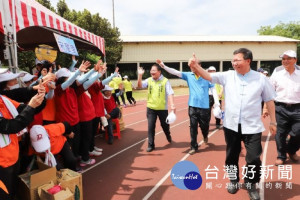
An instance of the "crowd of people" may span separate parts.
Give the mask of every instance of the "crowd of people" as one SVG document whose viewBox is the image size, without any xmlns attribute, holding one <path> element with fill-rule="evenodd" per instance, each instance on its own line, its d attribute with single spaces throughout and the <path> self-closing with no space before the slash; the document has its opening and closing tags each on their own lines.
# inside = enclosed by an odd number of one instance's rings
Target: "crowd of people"
<svg viewBox="0 0 300 200">
<path fill-rule="evenodd" d="M 246 161 L 249 173 L 254 167 L 255 175 L 252 179 L 245 179 L 250 199 L 260 199 L 258 191 L 254 185 L 260 181 L 260 172 L 262 148 L 261 141 L 262 133 L 265 129 L 261 117 L 270 117 L 269 130 L 275 135 L 278 155 L 274 165 L 283 165 L 288 157 L 296 163 L 299 159 L 296 153 L 300 146 L 300 74 L 296 52 L 289 50 L 281 54 L 282 66 L 277 67 L 269 79 L 265 70 L 253 71 L 250 67 L 253 57 L 252 52 L 245 48 L 234 50 L 232 64 L 234 70 L 223 72 L 216 72 L 214 65 L 204 70 L 195 54 L 189 60 L 190 71 L 184 72 L 168 67 L 159 58 L 151 68 L 149 78 L 142 80 L 144 69 L 139 67 L 138 72 L 137 88 L 147 88 L 148 96 L 147 100 L 148 144 L 147 152 L 155 151 L 155 126 L 158 117 L 168 142 L 172 143 L 169 121 L 167 120 L 170 108 L 172 114 L 176 113 L 173 90 L 169 80 L 161 74 L 163 70 L 186 81 L 189 89 L 188 113 L 190 120 L 190 155 L 197 153 L 199 146 L 197 139 L 199 124 L 204 143 L 208 143 L 209 126 L 212 112 L 216 118 L 216 128 L 220 128 L 222 119 L 226 146 L 225 166 L 237 166 L 236 177 L 231 179 L 227 189 L 232 195 L 238 191 L 239 177 L 239 157 L 241 150 L 241 142 L 245 144 L 246 154 Z M 17 175 L 26 171 L 28 166 L 36 154 L 45 157 L 45 164 L 59 168 L 66 167 L 79 172 L 82 167 L 95 164 L 95 160 L 91 156 L 101 156 L 103 149 L 95 145 L 94 137 L 101 127 L 106 127 L 108 134 L 108 144 L 113 144 L 113 119 L 121 118 L 120 106 L 126 107 L 124 93 L 129 103 L 134 106 L 136 102 L 132 95 L 133 84 L 126 74 L 122 79 L 117 66 L 113 74 L 106 78 L 100 78 L 106 73 L 107 65 L 100 60 L 92 67 L 90 61 L 84 61 L 76 68 L 77 61 L 73 55 L 71 67 L 57 69 L 53 64 L 46 61 L 36 61 L 36 73 L 32 75 L 26 72 L 13 73 L 6 69 L 0 69 L 0 179 L 4 184 L 7 190 L 0 190 L 0 199 L 11 199 L 15 193 Z M 226 105 L 222 112 L 222 100 Z M 58 161 L 63 158 L 63 165 Z"/>
<path fill-rule="evenodd" d="M 113 124 L 112 119 L 120 118 L 121 114 L 117 97 L 122 93 L 126 93 L 129 103 L 135 106 L 136 102 L 132 95 L 132 84 L 126 75 L 123 81 L 117 67 L 112 75 L 104 79 L 100 78 L 106 73 L 107 65 L 100 60 L 92 67 L 90 61 L 83 61 L 76 70 L 75 65 L 78 63 L 73 55 L 71 67 L 67 68 L 57 68 L 54 64 L 47 61 L 42 61 L 36 60 L 36 71 L 33 75 L 27 72 L 12 73 L 8 69 L 0 68 L 0 175 L 0 179 L 7 190 L 0 190 L 0 199 L 12 199 L 15 194 L 17 176 L 29 170 L 37 155 L 41 157 L 47 165 L 58 169 L 67 168 L 80 172 L 84 166 L 93 165 L 96 161 L 91 157 L 102 155 L 103 148 L 95 146 L 94 136 L 104 127 L 107 129 L 108 137 L 108 144 L 113 144 Z M 112 94 L 112 88 L 107 84 L 112 84 L 117 85 L 119 92 L 115 95 Z"/>
</svg>

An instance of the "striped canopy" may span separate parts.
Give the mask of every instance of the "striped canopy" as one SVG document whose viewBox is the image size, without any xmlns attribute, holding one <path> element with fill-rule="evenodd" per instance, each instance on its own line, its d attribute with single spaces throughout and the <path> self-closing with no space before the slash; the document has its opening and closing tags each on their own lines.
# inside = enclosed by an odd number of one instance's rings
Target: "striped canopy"
<svg viewBox="0 0 300 200">
<path fill-rule="evenodd" d="M 44 43 L 52 45 L 55 44 L 55 40 L 51 30 L 59 32 L 74 38 L 76 46 L 82 47 L 86 49 L 94 49 L 90 46 L 94 46 L 98 49 L 105 55 L 105 47 L 104 38 L 101 37 L 87 31 L 75 25 L 56 14 L 43 6 L 37 2 L 33 0 L 1 0 L 0 7 L 0 34 L 6 34 L 10 25 L 9 21 L 13 22 L 13 2 L 15 2 L 15 25 L 17 36 L 17 42 L 21 48 L 34 48 L 33 46 Z M 7 19 L 10 17 L 12 19 Z"/>
</svg>

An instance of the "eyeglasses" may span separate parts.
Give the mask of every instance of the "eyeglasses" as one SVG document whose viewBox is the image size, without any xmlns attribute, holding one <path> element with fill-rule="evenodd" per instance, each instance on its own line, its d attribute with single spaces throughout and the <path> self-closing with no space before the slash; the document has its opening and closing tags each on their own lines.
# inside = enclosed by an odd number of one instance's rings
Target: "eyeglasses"
<svg viewBox="0 0 300 200">
<path fill-rule="evenodd" d="M 245 60 L 232 60 L 231 62 L 232 64 L 237 63 L 239 63 Z"/>
</svg>

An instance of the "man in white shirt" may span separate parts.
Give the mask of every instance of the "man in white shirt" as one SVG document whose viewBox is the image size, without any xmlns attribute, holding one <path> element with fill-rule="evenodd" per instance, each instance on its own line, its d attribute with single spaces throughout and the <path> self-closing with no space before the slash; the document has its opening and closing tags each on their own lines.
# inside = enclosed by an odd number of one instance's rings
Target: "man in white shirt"
<svg viewBox="0 0 300 200">
<path fill-rule="evenodd" d="M 276 67 L 270 79 L 271 83 L 274 87 L 276 92 L 275 104 L 276 112 L 276 120 L 278 124 L 277 129 L 276 138 L 275 136 L 278 155 L 274 165 L 283 165 L 287 157 L 288 152 L 289 157 L 293 162 L 297 162 L 299 158 L 296 153 L 299 149 L 300 143 L 300 73 L 299 66 L 296 65 L 297 59 L 296 52 L 292 50 L 288 50 L 283 53 L 280 57 L 282 58 L 282 66 Z M 290 138 L 287 145 L 286 140 L 289 133 Z"/>
<path fill-rule="evenodd" d="M 235 172 L 234 176 L 229 176 L 230 182 L 227 186 L 227 191 L 232 194 L 234 194 L 238 191 L 239 173 L 239 168 L 238 163 L 241 150 L 241 142 L 243 140 L 246 150 L 247 175 L 246 173 L 245 183 L 250 199 L 260 199 L 259 193 L 254 185 L 260 181 L 260 171 L 261 163 L 260 156 L 262 152 L 261 139 L 262 132 L 265 130 L 261 119 L 261 102 L 265 101 L 270 114 L 271 122 L 269 127 L 272 134 L 276 132 L 275 108 L 274 104 L 275 92 L 270 83 L 263 74 L 252 70 L 251 71 L 250 64 L 253 58 L 251 51 L 245 48 L 241 48 L 233 51 L 233 56 L 232 65 L 235 70 L 231 70 L 224 72 L 209 73 L 200 66 L 195 56 L 189 60 L 190 67 L 199 72 L 203 78 L 213 83 L 217 83 L 223 86 L 225 98 L 225 114 L 223 123 L 226 143 L 226 158 L 225 165 L 231 170 Z M 248 173 L 254 170 L 254 178 L 252 173 Z"/>
</svg>

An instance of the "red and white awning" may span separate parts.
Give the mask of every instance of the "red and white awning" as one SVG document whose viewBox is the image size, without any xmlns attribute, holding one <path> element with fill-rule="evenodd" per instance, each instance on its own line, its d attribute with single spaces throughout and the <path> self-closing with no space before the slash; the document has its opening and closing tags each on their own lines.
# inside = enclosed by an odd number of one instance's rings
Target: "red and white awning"
<svg viewBox="0 0 300 200">
<path fill-rule="evenodd" d="M 12 2 L 15 1 L 15 7 L 16 33 L 20 32 L 19 31 L 29 27 L 46 27 L 57 30 L 57 31 L 64 32 L 69 34 L 74 35 L 82 39 L 91 43 L 101 50 L 102 53 L 105 54 L 105 47 L 104 38 L 101 37 L 87 31 L 75 25 L 61 17 L 55 13 L 46 8 L 34 0 L 0 0 L 3 1 L 8 1 L 9 3 L 10 16 L 13 20 L 12 7 Z M 0 31 L 5 35 L 6 31 L 5 25 L 9 26 L 5 20 L 6 17 L 3 9 L 5 9 L 2 1 L 0 4 Z"/>
</svg>

